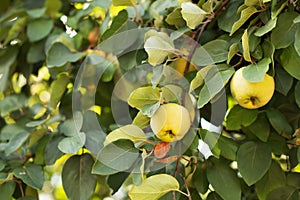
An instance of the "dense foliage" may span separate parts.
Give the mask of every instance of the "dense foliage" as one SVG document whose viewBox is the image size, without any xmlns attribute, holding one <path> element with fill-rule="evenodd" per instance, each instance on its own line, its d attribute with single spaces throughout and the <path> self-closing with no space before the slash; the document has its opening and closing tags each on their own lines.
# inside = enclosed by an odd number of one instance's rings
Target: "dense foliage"
<svg viewBox="0 0 300 200">
<path fill-rule="evenodd" d="M 275 200 L 298 200 L 300 196 L 300 59 L 300 2 L 291 0 L 100 0 L 0 0 L 0 199 L 38 199 L 41 193 L 53 193 L 56 199 L 64 199 L 54 182 L 61 176 L 63 188 L 68 198 L 73 200 L 102 199 L 118 193 L 118 198 L 138 200 L 175 199 Z M 246 109 L 236 103 L 230 92 L 229 83 L 236 70 L 246 66 L 242 76 L 250 82 L 260 82 L 267 73 L 275 78 L 275 92 L 269 104 L 257 109 Z M 193 124 L 183 139 L 169 143 L 157 138 L 149 125 L 151 118 L 162 104 L 175 103 L 183 106 L 189 111 Z"/>
</svg>

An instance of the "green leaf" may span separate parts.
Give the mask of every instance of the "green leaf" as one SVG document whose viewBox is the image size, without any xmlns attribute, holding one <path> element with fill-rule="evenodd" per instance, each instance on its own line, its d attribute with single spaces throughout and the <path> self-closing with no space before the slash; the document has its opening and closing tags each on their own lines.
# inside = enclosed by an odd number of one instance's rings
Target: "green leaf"
<svg viewBox="0 0 300 200">
<path fill-rule="evenodd" d="M 244 59 L 249 62 L 252 62 L 250 52 L 249 41 L 248 34 L 248 30 L 246 29 L 243 34 L 242 36 L 242 40 L 243 54 Z"/>
<path fill-rule="evenodd" d="M 75 135 L 70 137 L 67 137 L 61 140 L 58 145 L 59 150 L 65 153 L 75 154 L 77 153 L 79 149 L 83 147 L 85 143 L 86 137 L 85 133 L 81 132 L 79 132 Z"/>
<path fill-rule="evenodd" d="M 141 128 L 147 127 L 150 123 L 150 118 L 147 116 L 142 114 L 141 111 L 135 116 L 135 117 L 132 123 L 137 126 Z"/>
<path fill-rule="evenodd" d="M 271 19 L 263 26 L 258 29 L 254 34 L 256 36 L 260 37 L 264 35 L 272 30 L 276 27 L 277 21 L 277 17 L 273 19 Z"/>
<path fill-rule="evenodd" d="M 261 2 L 258 0 L 245 0 L 245 4 L 246 6 L 250 6 L 261 5 L 259 3 Z"/>
<path fill-rule="evenodd" d="M 84 153 L 86 154 L 79 155 L 75 155 L 69 158 L 65 163 L 62 170 L 62 181 L 63 187 L 69 199 L 78 200 L 89 200 L 93 194 L 96 186 L 97 176 L 92 174 L 91 173 L 92 168 L 94 161 L 91 155 Z"/>
<path fill-rule="evenodd" d="M 148 61 L 151 65 L 155 66 L 160 64 L 164 62 L 168 55 L 172 54 L 174 51 L 174 45 L 169 41 L 171 40 L 167 40 L 164 38 L 156 36 L 152 36 L 148 38 L 147 38 L 144 45 L 145 51 L 147 52 L 148 56 Z"/>
<path fill-rule="evenodd" d="M 83 54 L 78 52 L 79 53 L 74 53 L 69 50 L 69 48 L 62 43 L 58 42 L 55 42 L 50 48 L 47 53 L 47 58 L 46 60 L 48 69 L 49 68 L 58 67 L 62 66 L 68 62 L 74 62 L 81 58 Z"/>
<path fill-rule="evenodd" d="M 270 146 L 264 143 L 251 141 L 245 143 L 241 145 L 237 153 L 237 160 L 238 168 L 241 174 L 241 175 L 247 184 L 249 186 L 255 183 L 259 180 L 265 175 L 269 168 L 271 164 L 272 160 L 272 155 Z"/>
<path fill-rule="evenodd" d="M 185 20 L 183 18 L 181 13 L 181 9 L 179 8 L 177 8 L 173 11 L 168 15 L 167 14 L 166 22 L 171 25 L 175 25 L 177 27 L 184 27 L 186 24 Z"/>
<path fill-rule="evenodd" d="M 188 27 L 192 29 L 196 28 L 205 18 L 205 15 L 209 13 L 207 13 L 195 4 L 190 2 L 185 2 L 181 4 L 181 13 L 183 18 L 186 22 Z"/>
<path fill-rule="evenodd" d="M 36 19 L 34 18 L 39 18 L 43 16 L 44 15 L 47 8 L 45 7 L 41 8 L 39 8 L 27 10 L 26 12 L 30 17 Z"/>
<path fill-rule="evenodd" d="M 240 1 L 230 1 L 226 7 L 226 9 L 222 11 L 220 16 L 217 19 L 218 24 L 219 28 L 227 32 L 230 32 L 234 23 L 237 21 L 238 21 L 239 17 L 240 17 L 239 14 L 237 14 L 238 7 L 240 6 L 242 2 Z"/>
<path fill-rule="evenodd" d="M 278 22 L 276 26 L 272 31 L 271 36 L 271 41 L 274 45 L 276 49 L 285 48 L 289 46 L 294 41 L 295 37 L 295 33 L 296 29 L 294 23 L 293 25 L 293 20 L 299 15 L 295 12 L 285 12 L 281 14 L 280 14 L 278 18 Z"/>
<path fill-rule="evenodd" d="M 0 93 L 5 91 L 6 88 L 12 71 L 14 69 L 13 65 L 15 61 L 18 54 L 18 48 L 14 47 L 9 47 L 11 48 L 1 49 L 0 50 Z M 1 108 L 1 116 L 3 112 Z"/>
<path fill-rule="evenodd" d="M 227 64 L 229 64 L 231 60 L 239 51 L 238 47 L 238 43 L 234 43 L 230 46 L 228 54 Z"/>
<path fill-rule="evenodd" d="M 158 102 L 154 104 L 148 104 L 142 107 L 143 108 L 139 111 L 143 112 L 141 113 L 149 117 L 152 117 L 153 115 L 157 110 L 160 106 L 160 102 Z"/>
<path fill-rule="evenodd" d="M 116 6 L 132 6 L 137 4 L 137 1 L 135 0 L 112 0 L 113 5 Z"/>
<path fill-rule="evenodd" d="M 47 165 L 51 165 L 54 164 L 57 159 L 63 155 L 63 153 L 58 149 L 58 145 L 59 143 L 64 137 L 60 135 L 54 135 L 49 141 L 45 148 L 45 162 Z"/>
<path fill-rule="evenodd" d="M 50 87 L 51 93 L 50 102 L 50 106 L 54 109 L 56 108 L 62 97 L 67 88 L 66 88 L 70 80 L 66 73 L 62 73 L 58 75 L 57 79 L 52 82 Z"/>
<path fill-rule="evenodd" d="M 46 37 L 51 31 L 54 25 L 53 21 L 50 19 L 45 19 L 39 18 L 41 19 L 37 19 L 29 23 L 27 27 L 27 35 L 30 41 L 33 42 L 40 40 Z"/>
<path fill-rule="evenodd" d="M 293 129 L 291 125 L 289 123 L 287 119 L 279 110 L 273 109 L 268 109 L 267 112 L 267 116 L 272 126 L 278 133 L 284 137 L 289 138 L 290 138 L 293 133 Z"/>
<path fill-rule="evenodd" d="M 282 53 L 280 56 L 280 61 L 284 69 L 293 77 L 299 80 L 300 80 L 300 71 L 298 68 L 298 63 L 300 63 L 300 57 L 297 53 L 294 47 L 293 46 L 289 46 L 288 48 L 283 49 Z"/>
<path fill-rule="evenodd" d="M 5 150 L 5 155 L 7 156 L 14 152 L 21 147 L 28 138 L 30 135 L 30 133 L 26 131 L 24 132 L 22 132 L 16 135 L 8 142 L 7 147 Z"/>
<path fill-rule="evenodd" d="M 217 193 L 225 200 L 240 200 L 241 198 L 241 189 L 240 184 L 235 172 L 228 166 L 223 163 L 219 161 L 215 161 L 212 167 L 208 167 L 207 170 L 207 177 L 209 182 Z"/>
<path fill-rule="evenodd" d="M 151 176 L 144 180 L 142 184 L 139 186 L 133 186 L 131 190 L 130 190 L 128 194 L 131 199 L 134 200 L 157 200 L 161 197 L 167 193 L 171 191 L 175 191 L 179 190 L 179 184 L 177 180 L 172 176 L 165 174 L 157 174 Z"/>
<path fill-rule="evenodd" d="M 4 183 L 0 185 L 0 199 L 6 200 L 7 198 L 7 200 L 12 199 L 12 196 L 15 190 L 16 184 L 14 181 L 8 181 L 4 182 Z"/>
<path fill-rule="evenodd" d="M 257 118 L 259 113 L 259 111 L 257 110 L 251 110 L 240 107 L 242 106 L 236 105 L 230 110 L 230 111 L 227 117 L 226 122 L 226 126 L 228 130 L 238 130 L 242 128 L 243 126 L 246 127 L 253 123 Z"/>
<path fill-rule="evenodd" d="M 290 186 L 292 186 L 299 187 L 300 185 L 300 174 L 297 172 L 289 172 L 291 173 L 287 173 L 286 178 L 286 184 Z"/>
<path fill-rule="evenodd" d="M 13 172 L 14 176 L 15 176 L 20 179 L 26 184 L 33 188 L 38 189 L 42 189 L 44 182 L 44 172 L 41 166 L 40 165 L 32 164 L 27 164 L 26 166 L 14 169 Z"/>
<path fill-rule="evenodd" d="M 136 161 L 139 155 L 138 151 L 134 146 L 132 142 L 128 140 L 118 140 L 105 146 L 100 151 L 97 156 L 97 160 L 94 167 L 93 168 L 93 173 L 103 175 L 107 174 L 109 172 L 119 172 L 128 170 Z M 107 170 L 107 167 L 112 170 Z M 100 163 L 97 164 L 98 160 Z"/>
<path fill-rule="evenodd" d="M 295 34 L 295 38 L 294 47 L 298 55 L 300 56 L 300 27 L 298 27 L 296 33 Z"/>
<path fill-rule="evenodd" d="M 273 190 L 277 188 L 285 185 L 286 179 L 285 174 L 279 165 L 274 161 L 273 161 L 268 172 L 264 175 L 262 179 L 258 181 L 255 185 L 255 190 L 260 200 L 261 199 L 266 199 L 267 195 Z"/>
<path fill-rule="evenodd" d="M 156 103 L 159 102 L 160 98 L 160 89 L 158 88 L 152 88 L 151 86 L 147 86 L 145 87 L 141 87 L 134 90 L 130 95 L 128 99 L 128 104 L 132 107 L 136 108 L 140 110 L 141 109 L 146 105 L 151 105 Z"/>
<path fill-rule="evenodd" d="M 298 81 L 295 87 L 295 100 L 299 108 L 300 108 L 300 81 Z"/>
<path fill-rule="evenodd" d="M 228 138 L 221 135 L 218 140 L 218 145 L 221 151 L 221 155 L 227 159 L 232 160 L 232 161 L 236 160 L 236 155 L 238 148 L 238 144 L 234 141 L 233 140 Z"/>
<path fill-rule="evenodd" d="M 199 94 L 199 98 L 197 104 L 199 109 L 200 108 L 201 108 L 206 104 L 220 92 L 224 87 L 234 73 L 234 69 L 231 67 L 226 66 L 228 65 L 220 65 L 220 66 L 212 68 L 209 72 L 209 73 L 205 78 L 205 83 Z"/>
<path fill-rule="evenodd" d="M 299 198 L 298 189 L 294 187 L 290 186 L 285 186 L 278 188 L 274 190 L 267 196 L 267 200 L 298 200 Z"/>
<path fill-rule="evenodd" d="M 15 111 L 24 107 L 27 106 L 28 102 L 28 98 L 23 94 L 15 94 L 17 95 L 13 95 L 5 97 L 4 99 L 0 101 L 0 108 L 1 116 L 4 116 L 13 111 Z"/>
<path fill-rule="evenodd" d="M 275 87 L 276 91 L 277 91 L 282 94 L 286 96 L 291 88 L 293 84 L 293 77 L 290 76 L 286 71 L 279 67 L 278 67 L 275 72 Z M 295 92 L 296 94 L 296 89 Z"/>
<path fill-rule="evenodd" d="M 294 25 L 295 24 L 300 22 L 300 16 L 297 16 L 293 21 Z"/>
<path fill-rule="evenodd" d="M 209 183 L 206 174 L 206 169 L 201 167 L 203 166 L 201 165 L 197 165 L 197 167 L 192 177 L 192 182 L 196 189 L 199 193 L 204 194 L 206 193 L 209 187 Z"/>
<path fill-rule="evenodd" d="M 118 32 L 123 28 L 125 27 L 128 21 L 128 14 L 126 10 L 123 10 L 118 13 L 118 14 L 113 20 L 113 21 L 109 29 L 104 32 L 101 38 L 104 40 L 108 39 L 110 37 Z"/>
<path fill-rule="evenodd" d="M 269 58 L 264 58 L 256 64 L 252 64 L 245 67 L 247 68 L 244 68 L 242 73 L 244 78 L 250 82 L 260 82 L 264 80 L 265 75 L 269 68 L 269 64 L 271 63 L 271 59 Z"/>
<path fill-rule="evenodd" d="M 200 69 L 197 73 L 195 77 L 191 82 L 190 87 L 190 92 L 194 91 L 197 88 L 203 85 L 205 82 L 204 80 L 210 70 L 215 67 L 214 65 L 211 65 L 204 67 Z M 176 99 L 176 96 L 175 97 Z"/>
<path fill-rule="evenodd" d="M 270 126 L 268 121 L 265 115 L 261 114 L 260 114 L 254 123 L 253 123 L 249 126 L 247 128 L 249 131 L 262 141 L 265 142 L 267 142 L 270 134 Z"/>
<path fill-rule="evenodd" d="M 35 63 L 41 61 L 43 61 L 46 57 L 44 51 L 45 41 L 42 40 L 38 42 L 32 44 L 29 49 L 27 55 L 27 61 L 30 63 Z"/>
<path fill-rule="evenodd" d="M 135 125 L 126 125 L 114 130 L 108 134 L 104 142 L 104 144 L 105 146 L 109 144 L 118 140 L 123 139 L 131 140 L 133 143 L 145 141 L 146 140 L 146 136 L 142 129 Z"/>
<path fill-rule="evenodd" d="M 210 192 L 207 197 L 206 200 L 224 200 L 215 192 Z"/>
<path fill-rule="evenodd" d="M 230 32 L 230 36 L 232 36 L 246 21 L 254 14 L 258 12 L 258 11 L 254 6 L 250 6 L 248 7 L 247 7 L 241 11 L 241 15 L 239 20 L 234 23 L 232 27 Z"/>
<path fill-rule="evenodd" d="M 222 62 L 227 60 L 228 56 L 229 49 L 229 45 L 230 45 L 228 41 L 220 39 L 216 39 L 208 42 L 201 47 L 197 48 L 194 55 L 192 59 L 192 63 L 195 63 L 195 65 L 200 66 L 205 66 L 213 64 Z"/>
</svg>

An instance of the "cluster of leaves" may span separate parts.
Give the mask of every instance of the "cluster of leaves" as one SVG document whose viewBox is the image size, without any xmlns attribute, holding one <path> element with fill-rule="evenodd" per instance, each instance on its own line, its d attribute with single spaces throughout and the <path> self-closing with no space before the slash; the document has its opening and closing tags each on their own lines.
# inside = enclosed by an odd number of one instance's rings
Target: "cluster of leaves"
<svg viewBox="0 0 300 200">
<path fill-rule="evenodd" d="M 79 0 L 0 0 L 0 154 L 0 199 L 38 199 L 38 193 L 52 174 L 46 170 L 65 154 L 71 155 L 62 168 L 62 181 L 64 189 L 69 199 L 101 199 L 117 192 L 120 187 L 129 189 L 128 196 L 132 199 L 222 199 L 229 200 L 250 199 L 299 199 L 300 176 L 299 172 L 300 152 L 300 24 L 300 5 L 298 1 L 252 0 L 202 0 L 198 1 L 180 0 L 115 0 L 109 1 L 95 0 L 91 1 Z M 170 144 L 159 141 L 149 128 L 149 120 L 161 104 L 170 102 L 181 104 L 189 110 L 195 122 L 184 139 Z M 274 76 L 276 89 L 272 100 L 261 109 L 249 110 L 241 107 L 234 102 L 228 89 L 230 79 L 237 69 L 246 65 L 243 76 L 251 82 L 261 81 L 266 73 Z M 221 133 L 204 129 L 195 116 L 200 112 L 200 117 L 209 121 L 212 117 L 214 104 L 225 98 L 228 104 L 227 113 L 219 113 L 223 126 Z M 113 117 L 112 99 L 114 95 L 130 105 L 130 113 L 134 120 L 119 127 Z M 176 40 L 186 34 L 202 46 L 193 45 L 188 49 L 178 48 Z M 131 35 L 125 40 L 117 37 L 118 33 L 145 28 L 138 37 Z M 205 140 L 214 155 L 209 157 L 202 155 L 200 142 Z M 182 58 L 187 60 L 180 75 L 169 69 L 177 69 L 176 64 Z M 75 81 L 80 66 L 84 67 L 83 82 L 77 87 Z M 80 99 L 80 110 L 72 109 L 72 99 Z M 115 91 L 116 83 L 121 80 L 123 88 Z M 100 81 L 95 84 L 99 70 L 102 74 Z M 199 71 L 189 70 L 191 62 Z M 135 49 L 119 56 L 125 49 Z M 167 29 L 175 30 L 170 34 L 163 31 Z M 123 78 L 128 71 L 135 72 Z M 149 30 L 153 26 L 161 31 Z M 183 79 L 188 81 L 188 85 L 181 83 Z M 106 41 L 111 43 L 108 48 Z"/>
</svg>

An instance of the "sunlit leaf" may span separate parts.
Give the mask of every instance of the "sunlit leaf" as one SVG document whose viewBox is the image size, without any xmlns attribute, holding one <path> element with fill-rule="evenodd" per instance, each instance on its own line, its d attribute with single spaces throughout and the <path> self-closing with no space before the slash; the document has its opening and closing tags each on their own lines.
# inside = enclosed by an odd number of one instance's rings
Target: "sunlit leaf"
<svg viewBox="0 0 300 200">
<path fill-rule="evenodd" d="M 133 186 L 132 188 L 129 192 L 129 197 L 133 200 L 157 200 L 165 194 L 171 191 L 175 191 L 179 190 L 179 184 L 177 180 L 173 177 L 169 175 L 165 174 L 156 174 L 158 175 L 153 175 L 144 180 L 142 184 L 139 186 Z"/>
</svg>

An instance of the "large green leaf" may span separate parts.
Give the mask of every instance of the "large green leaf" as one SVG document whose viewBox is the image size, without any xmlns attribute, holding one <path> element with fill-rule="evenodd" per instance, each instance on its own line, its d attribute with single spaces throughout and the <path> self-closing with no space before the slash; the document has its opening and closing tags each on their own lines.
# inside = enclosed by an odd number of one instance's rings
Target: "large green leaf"
<svg viewBox="0 0 300 200">
<path fill-rule="evenodd" d="M 41 166 L 40 165 L 32 164 L 28 164 L 23 167 L 17 168 L 13 170 L 13 175 L 20 179 L 26 184 L 36 189 L 42 189 L 44 182 L 44 172 Z"/>
<path fill-rule="evenodd" d="M 235 172 L 228 166 L 223 163 L 219 161 L 215 161 L 212 167 L 208 167 L 207 170 L 207 177 L 209 181 L 209 182 L 217 193 L 225 200 L 240 200 L 241 198 L 241 187 L 238 179 Z"/>
<path fill-rule="evenodd" d="M 192 59 L 192 62 L 199 66 L 205 66 L 222 62 L 227 60 L 228 56 L 229 48 L 230 45 L 228 41 L 220 39 L 216 39 L 209 42 L 208 42 L 201 47 L 197 48 L 194 55 Z"/>
<path fill-rule="evenodd" d="M 299 200 L 300 196 L 299 197 L 298 189 L 294 187 L 290 186 L 284 186 L 279 188 L 278 188 L 274 190 L 267 196 L 267 200 Z"/>
<path fill-rule="evenodd" d="M 27 35 L 30 41 L 32 42 L 40 40 L 46 37 L 51 31 L 54 25 L 53 21 L 50 19 L 45 19 L 39 18 L 41 19 L 37 19 L 29 23 L 27 29 Z"/>
<path fill-rule="evenodd" d="M 206 173 L 206 169 L 201 167 L 203 166 L 201 165 L 197 165 L 197 167 L 192 177 L 192 182 L 194 185 L 196 189 L 199 193 L 204 194 L 206 193 L 209 187 L 209 184 Z"/>
<path fill-rule="evenodd" d="M 173 177 L 169 175 L 165 174 L 157 174 L 152 176 L 151 176 L 144 180 L 140 186 L 133 186 L 131 190 L 130 190 L 128 194 L 131 199 L 132 200 L 157 200 L 161 197 L 167 193 L 171 191 L 178 191 L 179 189 L 179 184 L 177 180 Z"/>
<path fill-rule="evenodd" d="M 256 64 L 252 64 L 247 66 L 247 67 L 243 69 L 242 74 L 243 72 L 243 77 L 250 82 L 260 82 L 264 80 L 265 75 L 269 68 L 269 64 L 271 63 L 271 59 L 269 58 L 264 58 Z"/>
<path fill-rule="evenodd" d="M 77 134 L 73 136 L 69 137 L 67 137 L 61 140 L 58 145 L 59 150 L 65 153 L 75 154 L 83 147 L 85 143 L 86 137 L 85 133 L 81 132 L 77 132 Z"/>
<path fill-rule="evenodd" d="M 291 125 L 289 123 L 287 119 L 279 110 L 273 109 L 268 109 L 267 112 L 267 116 L 271 124 L 276 131 L 281 135 L 285 137 L 290 138 L 292 133 L 293 133 L 293 129 Z"/>
<path fill-rule="evenodd" d="M 59 143 L 64 137 L 60 135 L 55 135 L 51 137 L 47 144 L 45 148 L 44 156 L 45 158 L 45 162 L 47 165 L 51 165 L 54 164 L 57 159 L 63 155 L 63 153 L 58 149 L 58 145 Z"/>
<path fill-rule="evenodd" d="M 294 12 L 285 12 L 279 15 L 276 27 L 272 30 L 271 37 L 271 41 L 274 45 L 276 49 L 285 48 L 292 44 L 295 38 L 295 34 L 296 28 L 295 24 L 293 24 L 293 20 L 298 16 L 298 13 Z"/>
<path fill-rule="evenodd" d="M 225 10 L 223 10 L 220 16 L 220 17 L 217 18 L 218 22 L 218 27 L 227 32 L 230 32 L 234 23 L 238 20 L 240 16 L 236 13 L 238 8 L 241 4 L 243 2 L 239 1 L 230 1 L 228 5 L 227 5 Z"/>
<path fill-rule="evenodd" d="M 63 44 L 64 43 L 56 42 L 50 48 L 47 53 L 47 60 L 46 58 L 47 65 L 49 68 L 58 67 L 62 66 L 68 62 L 74 62 L 81 58 L 83 55 L 83 53 L 77 52 L 71 52 L 68 47 Z"/>
<path fill-rule="evenodd" d="M 26 131 L 22 132 L 14 136 L 7 144 L 7 148 L 5 149 L 5 153 L 7 156 L 14 152 L 18 149 L 23 145 L 30 135 L 30 133 Z"/>
<path fill-rule="evenodd" d="M 114 18 L 112 23 L 109 29 L 104 32 L 102 36 L 103 39 L 106 39 L 110 37 L 118 32 L 127 24 L 128 20 L 128 14 L 126 10 L 122 10 L 124 11 L 119 12 L 117 16 Z"/>
<path fill-rule="evenodd" d="M 300 80 L 300 71 L 298 65 L 298 64 L 300 61 L 300 57 L 297 53 L 294 47 L 293 46 L 289 46 L 288 48 L 283 49 L 282 53 L 280 56 L 280 61 L 284 69 L 293 77 L 299 80 Z"/>
<path fill-rule="evenodd" d="M 46 41 L 42 40 L 41 41 L 33 43 L 30 47 L 27 54 L 27 61 L 30 63 L 35 63 L 41 61 L 43 61 L 46 57 L 44 51 L 45 42 Z"/>
<path fill-rule="evenodd" d="M 108 173 L 112 173 L 124 171 L 128 170 L 136 161 L 139 155 L 138 151 L 130 140 L 117 140 L 116 142 L 110 143 L 102 148 L 98 154 L 97 156 L 97 160 L 93 168 L 93 173 L 102 175 L 106 175 Z"/>
<path fill-rule="evenodd" d="M 146 86 L 148 87 L 142 87 L 138 88 L 131 93 L 128 99 L 128 104 L 132 107 L 139 109 L 142 109 L 145 105 L 154 104 L 160 101 L 160 89 L 158 88 L 153 88 L 150 86 Z"/>
<path fill-rule="evenodd" d="M 13 65 L 16 59 L 18 52 L 18 48 L 14 47 L 9 47 L 11 48 L 1 49 L 0 50 L 0 92 L 4 92 L 8 84 L 8 81 L 11 73 L 14 68 L 14 66 Z M 3 112 L 4 111 L 1 111 L 1 115 Z M 1 108 L 0 110 L 2 110 Z"/>
<path fill-rule="evenodd" d="M 219 65 L 219 66 L 211 68 L 207 75 L 206 75 L 204 79 L 205 83 L 200 92 L 198 102 L 197 101 L 198 108 L 201 108 L 206 104 L 220 92 L 224 88 L 226 84 L 234 73 L 234 68 L 230 67 L 226 65 Z M 197 77 L 201 79 L 203 78 L 201 77 Z M 195 80 L 196 79 L 192 80 L 195 81 Z"/>
<path fill-rule="evenodd" d="M 247 128 L 251 133 L 258 137 L 261 141 L 266 142 L 267 142 L 270 134 L 270 125 L 265 115 L 264 114 L 260 114 L 254 123 L 253 123 L 249 126 Z"/>
<path fill-rule="evenodd" d="M 265 25 L 261 27 L 255 32 L 255 36 L 261 37 L 262 36 L 270 31 L 276 27 L 277 21 L 277 17 L 273 19 L 270 19 Z"/>
<path fill-rule="evenodd" d="M 293 77 L 290 76 L 286 71 L 281 68 L 278 67 L 275 72 L 275 87 L 276 91 L 277 91 L 286 96 L 291 88 L 293 84 Z"/>
<path fill-rule="evenodd" d="M 66 162 L 63 167 L 62 174 L 62 179 L 63 187 L 69 199 L 76 200 L 89 200 L 93 194 L 95 189 L 96 185 L 97 176 L 92 174 L 91 172 L 94 161 L 91 155 L 89 154 L 84 154 L 80 155 L 75 155 L 69 158 Z"/>
<path fill-rule="evenodd" d="M 28 102 L 28 98 L 23 94 L 15 94 L 17 95 L 13 95 L 5 97 L 4 99 L 0 101 L 0 110 L 1 116 L 4 116 L 13 111 L 15 111 L 24 107 L 27 106 Z"/>
<path fill-rule="evenodd" d="M 264 200 L 271 191 L 277 188 L 285 185 L 286 179 L 285 174 L 279 165 L 279 164 L 274 161 L 273 161 L 268 172 L 264 175 L 262 179 L 258 181 L 255 185 L 255 190 L 260 200 Z"/>
<path fill-rule="evenodd" d="M 297 30 L 295 34 L 295 38 L 294 47 L 298 55 L 300 56 L 300 29 L 299 24 Z"/>
<path fill-rule="evenodd" d="M 121 139 L 126 139 L 130 140 L 135 143 L 136 142 L 141 142 L 146 140 L 146 136 L 142 129 L 137 126 L 133 125 L 126 125 L 114 130 L 108 134 L 108 135 L 105 140 L 104 145 L 108 145 L 108 144 L 118 140 Z"/>
<path fill-rule="evenodd" d="M 232 130 L 238 130 L 242 128 L 244 126 L 248 126 L 253 123 L 256 119 L 259 113 L 259 111 L 257 110 L 251 110 L 240 107 L 242 106 L 236 105 L 230 110 L 230 111 L 227 116 L 226 121 L 226 125 L 227 129 Z"/>
<path fill-rule="evenodd" d="M 259 142 L 254 142 L 250 141 L 245 143 L 241 145 L 237 153 L 237 160 L 238 168 L 241 174 L 241 175 L 245 181 L 249 186 L 255 183 L 259 180 L 265 175 L 269 168 L 271 164 L 272 158 L 271 149 L 269 145 Z"/>
<path fill-rule="evenodd" d="M 0 199 L 4 199 L 2 200 L 8 199 L 12 199 L 12 196 L 15 190 L 16 184 L 14 181 L 8 181 L 4 182 L 4 183 L 0 185 Z"/>
<path fill-rule="evenodd" d="M 64 93 L 67 88 L 66 88 L 69 82 L 70 82 L 69 78 L 66 73 L 62 73 L 60 74 L 59 74 L 56 80 L 51 83 L 51 93 L 50 102 L 50 106 L 55 109 Z"/>
<path fill-rule="evenodd" d="M 241 11 L 241 15 L 239 20 L 234 23 L 230 32 L 230 36 L 234 34 L 250 17 L 254 14 L 258 12 L 258 11 L 254 6 L 250 6 L 245 8 Z"/>
</svg>

